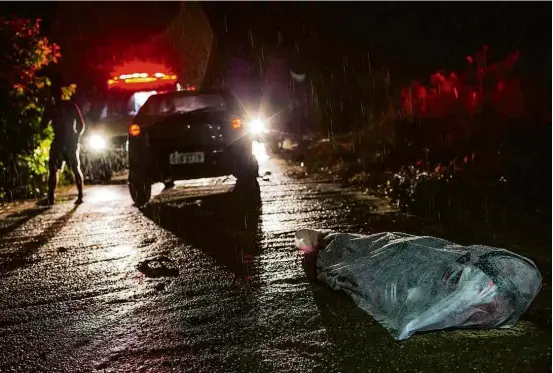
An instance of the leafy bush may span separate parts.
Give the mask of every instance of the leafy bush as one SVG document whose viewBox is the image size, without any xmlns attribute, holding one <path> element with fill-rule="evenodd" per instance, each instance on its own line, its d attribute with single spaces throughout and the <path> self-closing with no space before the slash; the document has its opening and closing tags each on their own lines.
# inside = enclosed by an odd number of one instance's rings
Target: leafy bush
<svg viewBox="0 0 553 373">
<path fill-rule="evenodd" d="M 4 52 L 0 66 L 0 198 L 14 198 L 40 194 L 45 186 L 48 172 L 48 151 L 53 136 L 52 129 L 41 127 L 41 119 L 50 84 L 49 78 L 39 73 L 42 69 L 57 62 L 60 57 L 59 47 L 40 35 L 40 19 L 32 20 L 17 18 L 9 20 L 0 20 L 0 49 Z"/>
</svg>

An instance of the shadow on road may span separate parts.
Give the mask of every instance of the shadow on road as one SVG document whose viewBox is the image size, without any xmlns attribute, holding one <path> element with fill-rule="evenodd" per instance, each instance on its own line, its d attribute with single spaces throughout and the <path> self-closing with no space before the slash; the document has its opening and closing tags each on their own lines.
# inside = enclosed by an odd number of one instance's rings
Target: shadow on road
<svg viewBox="0 0 553 373">
<path fill-rule="evenodd" d="M 45 207 L 36 206 L 36 207 L 16 213 L 10 215 L 6 217 L 0 226 L 0 238 L 8 234 L 24 224 L 31 219 L 47 210 L 49 208 Z"/>
<path fill-rule="evenodd" d="M 319 311 L 320 316 L 329 338 L 332 343 L 331 359 L 335 365 L 341 367 L 343 372 L 366 372 L 376 368 L 386 371 L 393 371 L 389 366 L 389 362 L 397 357 L 398 344 L 385 329 L 361 309 L 343 292 L 333 290 L 316 278 L 316 254 L 303 256 L 302 265 L 308 279 L 312 295 Z"/>
<path fill-rule="evenodd" d="M 69 211 L 57 219 L 52 223 L 41 233 L 28 242 L 22 245 L 17 251 L 0 255 L 0 273 L 3 273 L 15 270 L 23 266 L 27 263 L 30 256 L 37 250 L 60 232 L 75 212 L 78 207 L 77 205 Z M 44 210 L 32 210 L 37 212 L 26 219 L 26 221 L 42 212 Z"/>
<path fill-rule="evenodd" d="M 173 232 L 187 243 L 201 250 L 214 259 L 216 263 L 231 271 L 238 277 L 242 278 L 250 276 L 250 268 L 253 257 L 258 253 L 259 247 L 257 240 L 258 223 L 261 211 L 261 202 L 259 186 L 251 187 L 237 184 L 231 192 L 201 196 L 187 197 L 169 202 L 151 203 L 142 209 L 143 214 L 163 228 Z"/>
</svg>

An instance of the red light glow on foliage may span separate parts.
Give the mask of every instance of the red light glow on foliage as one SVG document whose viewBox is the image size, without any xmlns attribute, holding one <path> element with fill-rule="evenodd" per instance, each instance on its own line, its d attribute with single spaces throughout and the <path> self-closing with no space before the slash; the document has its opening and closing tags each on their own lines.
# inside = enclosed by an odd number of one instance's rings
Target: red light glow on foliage
<svg viewBox="0 0 553 373">
<path fill-rule="evenodd" d="M 473 66 L 467 67 L 464 71 L 448 73 L 438 72 L 430 75 L 429 83 L 425 86 L 415 80 L 402 90 L 403 111 L 408 117 L 429 118 L 445 118 L 463 111 L 473 115 L 480 111 L 487 104 L 492 106 L 496 111 L 502 115 L 513 117 L 521 117 L 526 114 L 520 79 L 513 76 L 512 72 L 520 56 L 520 52 L 515 52 L 496 62 L 489 63 L 486 54 L 488 47 L 485 47 L 475 53 L 475 57 L 467 56 L 466 60 Z M 485 83 L 486 80 L 492 84 Z"/>
<path fill-rule="evenodd" d="M 37 76 L 37 72 L 50 64 L 55 64 L 61 56 L 59 46 L 51 42 L 45 37 L 40 35 L 40 27 L 41 19 L 12 18 L 14 19 L 0 19 L 0 25 L 3 35 L 3 48 L 4 55 L 2 67 L 2 72 L 4 76 L 10 76 L 12 80 L 11 82 L 14 94 L 19 95 L 45 88 L 48 83 L 48 78 L 44 76 Z M 34 104 L 28 106 L 33 108 Z"/>
</svg>

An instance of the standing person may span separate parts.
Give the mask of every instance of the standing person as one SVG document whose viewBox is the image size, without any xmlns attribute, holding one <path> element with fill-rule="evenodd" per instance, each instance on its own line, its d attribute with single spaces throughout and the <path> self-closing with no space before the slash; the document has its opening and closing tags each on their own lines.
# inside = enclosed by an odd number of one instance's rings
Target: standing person
<svg viewBox="0 0 553 373">
<path fill-rule="evenodd" d="M 85 123 L 78 105 L 75 103 L 74 94 L 70 100 L 63 100 L 61 85 L 58 81 L 52 84 L 52 97 L 54 101 L 46 109 L 42 124 L 47 125 L 51 121 L 54 133 L 54 138 L 51 145 L 49 157 L 48 204 L 54 204 L 55 196 L 55 191 L 58 181 L 58 173 L 64 162 L 68 165 L 73 173 L 78 191 L 78 198 L 75 203 L 80 205 L 83 201 L 83 176 L 80 168 L 79 149 L 79 141 L 81 136 L 85 130 Z"/>
</svg>

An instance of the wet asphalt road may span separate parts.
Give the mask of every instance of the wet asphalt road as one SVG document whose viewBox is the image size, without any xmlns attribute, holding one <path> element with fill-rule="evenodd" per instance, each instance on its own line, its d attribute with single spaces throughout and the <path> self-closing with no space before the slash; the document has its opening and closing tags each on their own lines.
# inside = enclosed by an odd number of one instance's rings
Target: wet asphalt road
<svg viewBox="0 0 553 373">
<path fill-rule="evenodd" d="M 311 227 L 370 233 L 394 228 L 393 219 L 369 212 L 371 201 L 340 190 L 337 186 L 287 178 L 280 163 L 274 161 L 268 166 L 273 174 L 260 181 L 259 192 L 234 187 L 234 179 L 214 179 L 178 183 L 175 189 L 163 192 L 156 185 L 154 201 L 142 211 L 133 206 L 124 184 L 88 187 L 85 204 L 75 207 L 70 199 L 62 200 L 49 210 L 37 209 L 0 222 L 0 372 L 362 372 L 425 371 L 526 372 L 551 370 L 550 295 L 538 302 L 537 314 L 549 316 L 524 318 L 512 330 L 450 331 L 419 335 L 401 343 L 393 340 L 390 335 L 346 297 L 308 280 L 293 246 L 293 234 L 297 229 Z M 541 293 L 552 293 L 549 286 Z"/>
</svg>

